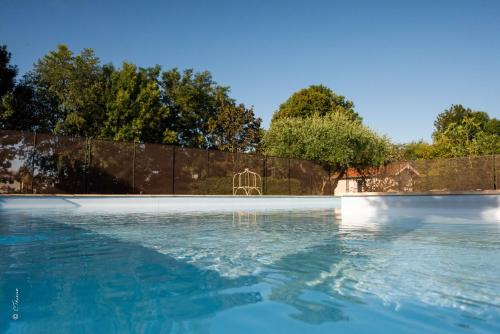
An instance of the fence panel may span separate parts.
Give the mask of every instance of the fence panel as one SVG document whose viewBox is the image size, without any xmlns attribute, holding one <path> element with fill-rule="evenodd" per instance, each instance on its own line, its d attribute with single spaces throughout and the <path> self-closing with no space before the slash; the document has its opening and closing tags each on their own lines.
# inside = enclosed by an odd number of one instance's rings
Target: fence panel
<svg viewBox="0 0 500 334">
<path fill-rule="evenodd" d="M 237 154 L 212 150 L 208 154 L 208 164 L 207 177 L 203 184 L 204 189 L 203 191 L 208 194 L 219 195 L 228 195 L 232 194 L 232 179 L 237 167 Z"/>
<path fill-rule="evenodd" d="M 494 178 L 493 167 L 493 158 L 490 156 L 482 156 L 480 157 L 467 157 L 437 160 L 420 160 L 409 162 L 415 171 L 415 174 L 409 191 L 472 191 L 493 189 L 493 182 Z"/>
<path fill-rule="evenodd" d="M 296 159 L 290 159 L 290 190 L 292 195 L 309 195 L 313 194 L 313 172 L 311 168 L 313 164 L 308 161 Z"/>
<path fill-rule="evenodd" d="M 208 157 L 209 151 L 200 149 L 186 148 L 175 148 L 174 182 L 174 194 L 208 194 L 207 182 L 208 162 Z"/>
<path fill-rule="evenodd" d="M 289 159 L 285 158 L 271 157 L 267 157 L 266 162 L 266 195 L 288 195 L 291 191 L 291 182 L 289 182 Z"/>
<path fill-rule="evenodd" d="M 135 155 L 133 156 L 134 164 L 134 192 L 140 194 L 173 194 L 173 146 L 169 146 L 157 144 L 142 144 L 135 144 Z"/>
<path fill-rule="evenodd" d="M 42 134 L 38 134 L 36 138 L 36 145 L 34 157 L 34 178 L 33 182 L 34 188 L 33 193 L 50 194 L 81 194 L 85 193 L 87 148 L 87 140 L 83 138 L 70 137 Z"/>
<path fill-rule="evenodd" d="M 0 135 L 0 193 L 33 193 L 158 194 L 199 194 L 228 195 L 233 193 L 232 182 L 234 175 L 247 169 L 258 174 L 263 182 L 259 185 L 263 194 L 276 195 L 333 195 L 333 185 L 337 193 L 367 191 L 381 192 L 464 191 L 490 190 L 498 188 L 500 181 L 500 155 L 495 155 L 433 160 L 425 160 L 394 162 L 382 167 L 360 169 L 349 169 L 341 180 L 334 179 L 340 175 L 334 171 L 330 173 L 318 164 L 305 160 L 270 157 L 252 154 L 234 153 L 152 144 L 140 144 L 70 137 L 1 130 Z"/>
<path fill-rule="evenodd" d="M 130 142 L 120 142 L 101 140 L 92 140 L 90 148 L 90 161 L 87 178 L 87 193 L 94 194 L 129 194 L 133 193 L 133 158 L 134 144 Z"/>
<path fill-rule="evenodd" d="M 34 135 L 30 133 L 19 132 L 15 131 L 0 131 L 0 193 L 32 193 L 32 165 Z"/>
</svg>

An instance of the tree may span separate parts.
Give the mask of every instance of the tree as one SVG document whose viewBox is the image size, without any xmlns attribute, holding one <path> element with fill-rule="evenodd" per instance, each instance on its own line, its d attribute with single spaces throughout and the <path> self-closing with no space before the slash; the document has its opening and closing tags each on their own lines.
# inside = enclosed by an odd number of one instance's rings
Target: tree
<svg viewBox="0 0 500 334">
<path fill-rule="evenodd" d="M 171 122 L 173 125 L 173 129 L 177 134 L 177 139 L 176 144 L 183 146 L 204 148 L 208 148 L 210 144 L 208 140 L 209 130 L 209 124 L 217 115 L 218 111 L 217 95 L 221 95 L 227 98 L 228 87 L 223 87 L 219 86 L 214 82 L 210 73 L 206 72 L 195 73 L 191 68 L 180 73 L 176 68 L 162 73 L 161 87 L 164 93 L 163 98 L 163 102 L 171 111 Z"/>
<path fill-rule="evenodd" d="M 255 117 L 254 113 L 252 108 L 247 108 L 242 104 L 236 105 L 235 101 L 222 95 L 220 98 L 220 104 L 219 111 L 215 118 L 210 119 L 208 126 L 210 146 L 224 151 L 237 152 L 252 152 L 256 151 L 257 147 L 260 142 L 262 133 L 261 130 L 261 119 Z"/>
<path fill-rule="evenodd" d="M 54 104 L 43 91 L 35 88 L 36 76 L 30 71 L 16 84 L 17 67 L 9 64 L 12 55 L 7 51 L 6 46 L 0 46 L 0 129 L 39 131 L 47 132 L 51 130 L 52 122 L 50 113 L 48 112 Z"/>
<path fill-rule="evenodd" d="M 321 85 L 311 85 L 309 88 L 302 89 L 295 93 L 282 104 L 280 106 L 278 111 L 273 116 L 273 121 L 281 118 L 294 117 L 306 118 L 313 115 L 326 116 L 324 115 L 334 112 L 345 113 L 349 119 L 361 121 L 361 117 L 354 111 L 354 106 L 353 102 L 348 100 L 343 96 L 335 94 L 332 90 L 325 86 Z"/>
<path fill-rule="evenodd" d="M 433 145 L 435 156 L 445 158 L 472 155 L 476 155 L 495 154 L 500 153 L 500 121 L 494 118 L 490 118 L 486 112 L 475 111 L 469 108 L 466 108 L 461 105 L 452 105 L 450 109 L 446 110 L 438 116 L 435 122 L 435 130 L 433 134 Z"/>
<path fill-rule="evenodd" d="M 180 73 L 176 68 L 162 72 L 160 66 L 144 68 L 125 62 L 122 67 L 117 69 L 111 64 L 102 66 L 92 49 L 85 49 L 79 54 L 74 54 L 66 45 L 59 45 L 57 49 L 42 57 L 18 85 L 14 85 L 15 67 L 8 65 L 10 55 L 3 46 L 0 60 L 9 83 L 0 105 L 0 128 L 7 129 L 40 131 L 66 135 L 119 140 L 130 140 L 154 143 L 166 143 L 199 148 L 217 148 L 227 150 L 255 150 L 261 137 L 260 119 L 256 118 L 253 111 L 229 97 L 229 87 L 221 86 L 216 83 L 209 72 L 194 72 L 191 68 Z"/>
<path fill-rule="evenodd" d="M 443 158 L 476 155 L 495 154 L 500 153 L 500 136 L 496 134 L 484 131 L 484 127 L 478 119 L 470 115 L 457 122 L 451 122 L 443 132 L 435 134 L 434 139 L 434 146 L 438 156 Z"/>
<path fill-rule="evenodd" d="M 491 118 L 486 112 L 472 110 L 461 105 L 452 105 L 451 107 L 438 115 L 434 123 L 435 129 L 433 133 L 433 143 L 429 144 L 423 141 L 413 142 L 403 145 L 399 149 L 400 155 L 403 159 L 412 160 L 460 157 L 464 156 L 477 155 L 500 154 L 500 121 L 495 118 Z"/>
<path fill-rule="evenodd" d="M 486 124 L 489 120 L 489 116 L 484 112 L 475 111 L 469 108 L 465 108 L 463 105 L 457 104 L 459 105 L 453 105 L 448 109 L 438 115 L 434 123 L 435 128 L 434 135 L 438 135 L 442 133 L 453 123 L 458 123 L 462 122 L 465 117 L 472 117 L 477 121 L 482 124 Z"/>
<path fill-rule="evenodd" d="M 34 69 L 34 75 L 37 79 L 36 84 L 39 88 L 43 89 L 50 99 L 57 101 L 57 108 L 52 110 L 55 120 L 54 133 L 69 135 L 94 136 L 104 120 L 104 78 L 99 60 L 95 55 L 92 49 L 85 49 L 76 57 L 66 45 L 59 45 L 57 51 L 51 51 L 37 62 Z"/>
<path fill-rule="evenodd" d="M 107 89 L 106 114 L 103 126 L 100 132 L 100 137 L 118 140 L 125 140 L 155 143 L 171 143 L 176 141 L 176 133 L 171 130 L 169 120 L 170 112 L 168 107 L 162 104 L 159 84 L 160 66 L 145 69 L 139 68 L 132 64 L 124 62 L 122 68 L 118 70 L 110 68 L 104 71 L 111 73 Z"/>
<path fill-rule="evenodd" d="M 57 105 L 56 101 L 50 99 L 48 95 L 44 94 L 41 88 L 33 85 L 32 73 L 28 73 L 15 87 L 12 92 L 5 95 L 0 106 L 0 129 L 21 130 L 44 132 L 51 132 L 54 126 L 55 121 L 51 112 Z"/>
<path fill-rule="evenodd" d="M 263 146 L 266 154 L 277 156 L 310 160 L 320 164 L 339 173 L 334 185 L 334 189 L 349 167 L 361 168 L 381 165 L 387 161 L 391 151 L 391 147 L 388 139 L 378 135 L 358 121 L 354 121 L 348 116 L 341 112 L 333 112 L 323 116 L 315 115 L 308 117 L 307 121 L 294 117 L 274 119 L 264 138 Z"/>
<path fill-rule="evenodd" d="M 473 122 L 477 125 L 473 128 L 477 133 L 482 131 L 493 134 L 500 135 L 500 121 L 495 118 L 491 118 L 486 112 L 480 111 L 475 111 L 459 104 L 457 105 L 453 105 L 448 109 L 438 115 L 434 123 L 435 129 L 433 136 L 438 136 L 447 131 L 449 127 L 459 124 L 464 124 L 464 122 Z M 471 133 L 472 137 L 475 133 Z"/>
<path fill-rule="evenodd" d="M 1 99 L 4 95 L 13 90 L 15 83 L 15 78 L 17 74 L 17 67 L 10 64 L 11 57 L 11 53 L 7 51 L 6 45 L 0 45 L 0 97 Z"/>
<path fill-rule="evenodd" d="M 397 152 L 394 160 L 412 160 L 427 159 L 431 159 L 436 155 L 435 150 L 433 145 L 426 142 L 422 140 L 416 141 L 401 145 L 395 148 Z"/>
</svg>

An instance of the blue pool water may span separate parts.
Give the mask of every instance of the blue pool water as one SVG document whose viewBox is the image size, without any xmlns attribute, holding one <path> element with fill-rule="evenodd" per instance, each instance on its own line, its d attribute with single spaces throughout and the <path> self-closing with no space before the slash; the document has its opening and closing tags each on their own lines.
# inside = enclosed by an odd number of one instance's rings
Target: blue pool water
<svg viewBox="0 0 500 334">
<path fill-rule="evenodd" d="M 69 209 L 51 210 L 0 210 L 0 332 L 17 333 L 376 333 L 500 333 L 500 222 L 486 221 L 477 216 L 410 216 L 384 217 L 358 223 L 340 220 L 334 210 L 161 213 L 92 213 Z"/>
</svg>

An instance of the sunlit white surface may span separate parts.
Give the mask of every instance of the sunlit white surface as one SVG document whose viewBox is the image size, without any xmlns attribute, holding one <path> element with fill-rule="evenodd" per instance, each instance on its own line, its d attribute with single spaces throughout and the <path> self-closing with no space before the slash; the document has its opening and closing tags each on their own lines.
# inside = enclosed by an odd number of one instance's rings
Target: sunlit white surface
<svg viewBox="0 0 500 334">
<path fill-rule="evenodd" d="M 370 224 L 374 218 L 380 219 L 384 219 L 384 216 L 404 215 L 417 216 L 424 216 L 435 215 L 464 217 L 473 216 L 480 216 L 482 219 L 490 221 L 500 221 L 500 195 L 487 195 L 480 194 L 476 195 L 449 195 L 433 196 L 429 195 L 421 196 L 415 196 L 411 195 L 405 196 L 398 195 L 370 196 L 345 196 L 341 198 L 341 205 L 342 217 L 345 221 Z"/>
<path fill-rule="evenodd" d="M 246 197 L 232 196 L 34 196 L 0 197 L 0 208 L 9 209 L 54 208 L 74 208 L 80 211 L 133 212 L 172 212 L 195 211 L 222 211 L 245 210 L 266 210 L 275 209 L 282 210 L 319 209 L 340 208 L 340 198 L 327 196 L 250 196 Z"/>
</svg>

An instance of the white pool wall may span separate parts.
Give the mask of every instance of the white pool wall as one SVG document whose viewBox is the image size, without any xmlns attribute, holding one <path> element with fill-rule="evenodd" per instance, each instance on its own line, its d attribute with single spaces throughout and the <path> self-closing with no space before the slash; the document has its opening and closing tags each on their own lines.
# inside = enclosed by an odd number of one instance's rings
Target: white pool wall
<svg viewBox="0 0 500 334">
<path fill-rule="evenodd" d="M 248 197 L 228 196 L 1 196 L 0 201 L 0 209 L 76 209 L 80 211 L 106 211 L 119 210 L 120 212 L 129 211 L 214 211 L 257 210 L 296 210 L 319 209 L 331 209 L 340 208 L 340 198 L 328 196 L 288 196 L 284 197 L 270 196 L 252 196 Z"/>
<path fill-rule="evenodd" d="M 352 221 L 369 220 L 375 217 L 402 215 L 411 215 L 420 216 L 424 215 L 471 216 L 476 216 L 482 219 L 500 221 L 500 194 L 439 195 L 352 195 L 340 197 L 322 196 L 253 196 L 249 197 L 229 196 L 87 196 L 0 196 L 0 209 L 23 209 L 27 210 L 48 209 L 75 209 L 79 211 L 155 212 L 216 211 L 260 210 L 297 210 L 320 209 L 341 209 L 342 219 Z"/>
<path fill-rule="evenodd" d="M 458 217 L 465 216 L 469 217 L 473 216 L 490 221 L 500 221 L 500 195 L 496 194 L 435 195 L 386 195 L 381 196 L 370 195 L 342 196 L 341 201 L 342 220 L 356 221 L 369 220 L 378 217 L 401 215 L 413 216 L 432 215 L 439 215 L 454 216 Z"/>
</svg>

